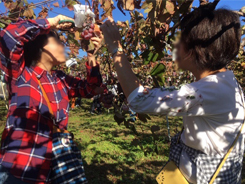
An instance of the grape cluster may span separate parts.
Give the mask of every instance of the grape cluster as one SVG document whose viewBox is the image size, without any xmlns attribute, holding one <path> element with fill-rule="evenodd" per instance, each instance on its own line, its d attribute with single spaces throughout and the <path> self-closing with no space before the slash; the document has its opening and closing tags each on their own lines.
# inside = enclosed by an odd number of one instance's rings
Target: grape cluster
<svg viewBox="0 0 245 184">
<path fill-rule="evenodd" d="M 89 24 L 85 22 L 83 25 L 83 32 L 81 33 L 81 37 L 86 40 L 88 40 L 93 37 L 95 36 L 94 31 L 95 25 L 93 24 Z"/>
</svg>

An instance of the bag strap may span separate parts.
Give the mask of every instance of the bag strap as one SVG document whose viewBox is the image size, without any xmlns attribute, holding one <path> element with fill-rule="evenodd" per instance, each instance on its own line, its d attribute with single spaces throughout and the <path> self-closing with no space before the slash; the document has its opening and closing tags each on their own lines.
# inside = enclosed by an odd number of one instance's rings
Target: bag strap
<svg viewBox="0 0 245 184">
<path fill-rule="evenodd" d="M 237 135 L 236 138 L 226 154 L 222 160 L 220 164 L 212 177 L 209 183 L 209 184 L 213 184 L 214 181 L 218 175 L 222 167 L 227 159 L 229 155 L 233 149 L 238 140 L 238 139 L 242 132 L 245 122 L 245 118 L 244 116 L 244 120 L 240 130 Z M 241 97 L 243 98 L 243 97 L 240 86 L 239 85 Z M 243 107 L 245 107 L 244 104 L 244 99 L 242 99 L 243 103 Z M 245 109 L 244 112 L 245 114 Z"/>
<path fill-rule="evenodd" d="M 56 126 L 55 122 L 55 118 L 54 113 L 51 106 L 50 102 L 46 93 L 39 79 L 37 78 L 35 78 L 39 85 L 43 94 L 43 96 L 48 106 L 49 111 L 51 115 L 51 117 L 53 121 L 53 126 L 52 124 L 53 128 L 53 133 L 56 132 L 64 133 L 68 133 L 72 134 L 73 138 L 74 137 L 72 133 L 64 129 L 61 129 Z"/>
<path fill-rule="evenodd" d="M 52 116 L 54 117 L 54 113 L 51 106 L 50 102 L 46 93 L 39 79 L 35 77 L 35 78 L 37 81 L 40 87 L 43 94 L 43 96 L 48 106 L 49 111 Z"/>
</svg>

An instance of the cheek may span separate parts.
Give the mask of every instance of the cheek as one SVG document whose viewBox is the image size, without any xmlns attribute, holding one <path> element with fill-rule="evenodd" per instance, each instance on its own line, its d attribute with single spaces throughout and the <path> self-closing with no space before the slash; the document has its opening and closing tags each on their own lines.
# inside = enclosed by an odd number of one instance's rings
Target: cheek
<svg viewBox="0 0 245 184">
<path fill-rule="evenodd" d="M 63 46 L 59 45 L 58 45 L 52 44 L 54 45 L 50 45 L 45 48 L 47 50 L 59 61 L 60 60 L 64 60 L 65 56 L 65 51 Z"/>
</svg>

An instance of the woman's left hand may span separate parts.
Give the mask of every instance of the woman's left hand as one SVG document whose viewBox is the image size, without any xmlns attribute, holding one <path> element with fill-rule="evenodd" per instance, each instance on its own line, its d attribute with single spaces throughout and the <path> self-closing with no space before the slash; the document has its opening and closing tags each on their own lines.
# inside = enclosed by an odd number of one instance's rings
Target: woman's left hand
<svg viewBox="0 0 245 184">
<path fill-rule="evenodd" d="M 99 37 L 92 37 L 91 40 L 94 45 L 95 49 L 94 48 L 94 53 L 96 53 L 100 48 L 101 47 L 104 40 L 104 38 L 102 34 L 101 33 Z"/>
</svg>

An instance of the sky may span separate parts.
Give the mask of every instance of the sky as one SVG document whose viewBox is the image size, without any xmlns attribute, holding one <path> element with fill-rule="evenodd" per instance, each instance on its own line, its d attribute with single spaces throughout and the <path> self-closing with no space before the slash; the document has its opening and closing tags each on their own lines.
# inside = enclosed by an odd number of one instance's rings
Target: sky
<svg viewBox="0 0 245 184">
<path fill-rule="evenodd" d="M 233 10 L 240 10 L 241 7 L 245 6 L 245 0 L 221 0 L 218 5 L 217 8 L 225 8 Z M 54 8 L 54 10 L 49 12 L 49 17 L 54 17 L 58 15 L 58 14 L 62 14 L 68 16 L 73 17 L 74 15 L 73 11 L 69 11 L 68 8 L 61 8 L 62 2 L 62 1 L 65 2 L 65 0 L 58 0 L 59 4 L 60 4 L 60 8 Z M 126 16 L 123 15 L 117 7 L 116 8 L 113 12 L 113 17 L 115 20 L 116 21 L 123 21 L 130 20 L 130 16 L 128 11 L 125 11 L 126 15 Z M 0 13 L 4 13 L 6 10 L 3 4 L 4 3 L 0 3 Z M 40 11 L 41 11 L 41 7 L 37 7 L 34 11 L 37 16 Z M 42 2 L 44 0 L 28 0 L 29 3 L 33 2 L 34 3 Z M 86 53 L 80 49 L 79 51 L 79 55 L 80 57 L 87 54 Z M 194 0 L 193 6 L 199 6 L 199 0 Z M 85 4 L 85 0 L 81 0 L 79 1 L 83 4 Z M 116 6 L 117 1 L 113 0 Z M 139 10 L 139 11 L 143 13 L 143 10 Z M 144 0 L 142 0 L 143 3 Z"/>
</svg>

